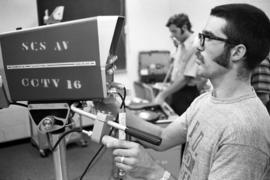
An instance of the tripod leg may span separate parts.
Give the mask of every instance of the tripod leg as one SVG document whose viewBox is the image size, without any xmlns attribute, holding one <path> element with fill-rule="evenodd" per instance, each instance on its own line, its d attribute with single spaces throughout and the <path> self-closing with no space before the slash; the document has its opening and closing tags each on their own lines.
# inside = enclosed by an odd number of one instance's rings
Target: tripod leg
<svg viewBox="0 0 270 180">
<path fill-rule="evenodd" d="M 53 152 L 53 159 L 54 163 L 55 173 L 56 180 L 68 180 L 67 172 L 66 159 L 66 145 L 65 140 L 62 140 Z M 54 145 L 58 140 L 61 134 L 52 134 L 52 139 Z"/>
</svg>

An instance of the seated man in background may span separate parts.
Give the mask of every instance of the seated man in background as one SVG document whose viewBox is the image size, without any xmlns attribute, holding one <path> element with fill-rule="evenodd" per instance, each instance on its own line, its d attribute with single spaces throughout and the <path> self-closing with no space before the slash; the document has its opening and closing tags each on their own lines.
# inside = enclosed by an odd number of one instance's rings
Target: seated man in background
<svg viewBox="0 0 270 180">
<path fill-rule="evenodd" d="M 227 4 L 215 7 L 211 11 L 210 16 L 203 31 L 199 35 L 200 43 L 197 48 L 198 74 L 210 80 L 213 87 L 212 91 L 203 94 L 195 99 L 187 110 L 165 128 L 160 127 L 141 120 L 136 116 L 128 113 L 127 124 L 146 132 L 160 135 L 162 142 L 160 146 L 155 146 L 150 144 L 133 142 L 125 140 L 121 140 L 105 135 L 101 141 L 109 148 L 113 148 L 114 161 L 117 167 L 127 172 L 130 176 L 147 180 L 263 180 L 267 180 L 266 174 L 270 168 L 270 117 L 266 109 L 259 99 L 250 83 L 251 73 L 268 55 L 270 46 L 270 21 L 264 12 L 253 6 L 246 4 Z M 187 144 L 178 178 L 174 177 L 143 148 L 150 147 L 156 150 L 163 151 L 183 143 Z"/>
<path fill-rule="evenodd" d="M 269 54 L 266 59 L 263 60 L 260 65 L 256 67 L 252 74 L 251 79 L 251 84 L 254 88 L 257 94 L 257 95 L 261 100 L 267 107 L 267 108 L 270 113 L 270 103 L 269 99 L 270 95 L 270 58 L 270 54 Z"/>
<path fill-rule="evenodd" d="M 171 17 L 170 17 L 166 25 L 169 29 L 174 44 L 176 48 L 176 51 L 173 56 L 173 67 L 171 77 L 172 84 L 164 90 L 159 93 L 153 102 L 162 104 L 169 96 L 169 101 L 168 103 L 177 114 L 180 115 L 185 111 L 190 104 L 200 93 L 199 87 L 200 88 L 204 86 L 205 80 L 202 81 L 202 78 L 198 78 L 196 74 L 197 69 L 197 65 L 195 62 L 196 57 L 195 55 L 196 47 L 194 46 L 195 40 L 197 36 L 192 30 L 192 26 L 188 17 L 186 14 L 177 14 Z"/>
</svg>

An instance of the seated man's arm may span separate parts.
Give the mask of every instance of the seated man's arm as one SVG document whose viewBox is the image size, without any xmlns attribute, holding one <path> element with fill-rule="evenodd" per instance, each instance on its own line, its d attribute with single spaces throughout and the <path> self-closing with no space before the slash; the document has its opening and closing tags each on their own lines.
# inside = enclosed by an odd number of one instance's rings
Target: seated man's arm
<svg viewBox="0 0 270 180">
<path fill-rule="evenodd" d="M 185 113 L 181 116 L 176 119 L 173 120 L 167 127 L 163 128 L 157 125 L 151 123 L 140 118 L 133 113 L 132 112 L 128 112 L 127 117 L 127 125 L 128 127 L 132 127 L 151 134 L 161 137 L 162 141 L 161 145 L 157 146 L 138 139 L 135 140 L 137 140 L 145 147 L 154 149 L 158 151 L 163 151 L 175 146 L 185 143 L 186 139 L 187 124 L 186 123 L 185 117 Z"/>
<path fill-rule="evenodd" d="M 145 148 L 138 143 L 129 141 L 121 140 L 115 138 L 107 135 L 102 138 L 102 143 L 108 148 L 113 148 L 112 153 L 114 158 L 115 166 L 127 172 L 131 176 L 137 178 L 152 180 L 162 179 L 162 177 L 168 177 L 168 180 L 176 180 L 176 178 L 171 175 L 165 169 L 158 161 L 153 158 Z M 135 127 L 143 131 L 150 133 L 158 133 L 162 138 L 162 144 L 159 146 L 153 146 L 152 144 L 153 149 L 160 150 L 164 150 L 177 145 L 182 142 L 185 142 L 186 136 L 186 126 L 185 119 L 183 115 L 163 129 L 155 125 L 148 122 L 142 120 L 135 116 L 131 118 L 128 114 L 127 125 L 130 126 Z M 132 123 L 128 122 L 132 119 Z"/>
<path fill-rule="evenodd" d="M 165 169 L 165 168 L 154 159 L 152 157 L 141 145 L 135 142 L 120 140 L 107 135 L 102 138 L 102 142 L 107 148 L 111 148 L 114 150 L 112 152 L 113 154 L 115 165 L 126 172 L 132 177 L 145 179 L 152 180 L 162 179 L 162 177 L 168 177 L 169 180 L 176 180 L 176 178 L 171 175 Z M 159 150 L 164 150 L 174 146 L 185 142 L 186 140 L 187 128 L 186 113 L 176 119 L 165 128 L 162 128 L 156 125 L 150 123 L 141 119 L 137 116 L 128 112 L 127 117 L 127 126 L 136 128 L 149 133 L 158 135 L 162 138 L 162 142 L 160 146 L 156 146 L 149 144 L 148 145 L 154 149 Z"/>
</svg>

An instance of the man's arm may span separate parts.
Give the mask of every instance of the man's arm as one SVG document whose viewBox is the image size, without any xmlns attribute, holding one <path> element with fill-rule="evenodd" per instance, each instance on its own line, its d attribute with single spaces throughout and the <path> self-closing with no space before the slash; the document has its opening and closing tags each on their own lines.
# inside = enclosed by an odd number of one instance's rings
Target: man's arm
<svg viewBox="0 0 270 180">
<path fill-rule="evenodd" d="M 108 148 L 112 148 L 113 152 L 115 165 L 126 172 L 131 176 L 136 178 L 140 178 L 150 180 L 155 180 L 165 178 L 169 180 L 176 180 L 176 178 L 168 174 L 164 167 L 160 164 L 156 160 L 152 158 L 148 151 L 145 150 L 143 146 L 138 143 L 129 141 L 121 140 L 115 138 L 107 135 L 102 138 L 102 143 Z M 141 119 L 137 116 L 131 112 L 127 112 L 127 126 L 136 128 L 149 133 L 152 134 L 158 135 L 162 138 L 162 142 L 160 146 L 156 146 L 149 144 L 148 145 L 154 149 L 159 150 L 164 150 L 179 144 L 185 142 L 186 137 L 187 125 L 185 117 L 185 113 L 181 116 L 176 119 L 165 128 L 162 128 L 156 125 L 150 123 Z"/>
<path fill-rule="evenodd" d="M 154 101 L 154 103 L 158 103 L 162 104 L 168 96 L 176 92 L 185 86 L 191 79 L 192 78 L 187 76 L 183 76 L 179 78 L 173 83 L 173 84 L 163 91 L 160 92 L 157 96 Z"/>
<path fill-rule="evenodd" d="M 265 105 L 268 103 L 270 94 L 269 95 L 270 87 L 270 80 L 269 82 L 270 74 L 270 61 L 268 56 L 267 58 L 262 61 L 253 71 L 251 78 L 251 84 L 254 88 L 258 96 Z"/>
<path fill-rule="evenodd" d="M 157 125 L 151 123 L 147 121 L 143 120 L 137 116 L 132 112 L 128 111 L 127 114 L 127 126 L 137 128 L 135 129 L 139 129 L 142 131 L 161 137 L 162 141 L 161 145 L 157 146 L 140 140 L 137 140 L 145 147 L 154 149 L 158 151 L 163 151 L 175 146 L 181 144 L 185 143 L 186 139 L 187 124 L 186 123 L 185 117 L 185 113 L 181 116 L 173 120 L 172 121 L 167 127 L 163 128 Z"/>
</svg>

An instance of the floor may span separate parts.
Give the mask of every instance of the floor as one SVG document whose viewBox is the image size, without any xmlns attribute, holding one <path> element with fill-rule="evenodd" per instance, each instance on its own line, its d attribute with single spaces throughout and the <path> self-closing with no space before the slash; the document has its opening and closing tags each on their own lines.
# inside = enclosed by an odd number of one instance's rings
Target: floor
<svg viewBox="0 0 270 180">
<path fill-rule="evenodd" d="M 4 147 L 1 144 L 0 153 L 0 180 L 55 180 L 55 175 L 52 154 L 50 154 L 46 157 L 41 157 L 38 149 L 31 144 L 30 140 L 27 139 L 14 145 L 10 144 Z M 72 180 L 76 180 L 80 177 L 90 161 L 100 146 L 97 144 L 90 141 L 86 147 L 82 147 L 76 144 L 72 144 L 68 145 L 66 152 L 67 170 L 68 175 L 68 179 Z M 110 179 L 112 172 L 112 158 L 110 150 L 105 150 L 93 166 L 92 168 L 88 170 L 84 178 L 86 180 L 92 179 L 95 180 L 104 179 Z"/>
<path fill-rule="evenodd" d="M 9 143 L 0 143 L 0 180 L 56 180 L 52 153 L 48 153 L 47 157 L 42 157 L 39 150 L 33 142 L 33 139 L 27 138 L 21 140 L 8 142 Z M 66 148 L 66 159 L 68 180 L 79 180 L 81 175 L 82 175 L 88 164 L 101 146 L 87 138 L 85 138 L 87 145 L 85 147 L 75 141 L 73 143 L 69 143 Z M 87 172 L 82 180 L 112 180 L 113 168 L 112 153 L 110 149 L 105 149 L 99 154 L 98 158 L 93 165 Z M 149 150 L 152 156 L 158 159 L 172 174 L 177 175 L 180 165 L 180 146 L 164 152 L 158 152 L 151 150 Z M 127 180 L 135 180 L 128 176 Z"/>
</svg>

